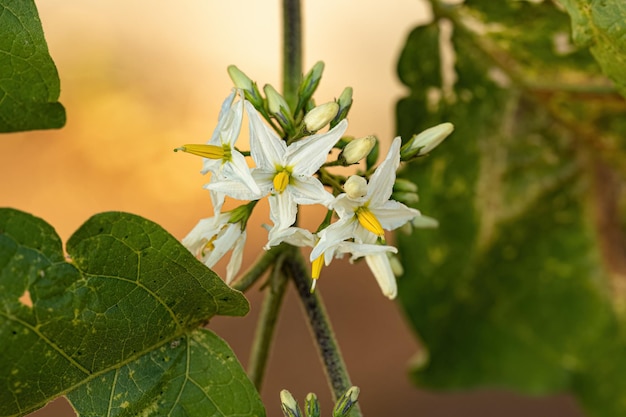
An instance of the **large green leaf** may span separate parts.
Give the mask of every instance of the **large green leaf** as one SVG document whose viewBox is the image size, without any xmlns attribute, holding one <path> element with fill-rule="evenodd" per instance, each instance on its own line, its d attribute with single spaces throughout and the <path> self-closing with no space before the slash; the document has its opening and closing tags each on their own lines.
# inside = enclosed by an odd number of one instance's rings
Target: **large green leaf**
<svg viewBox="0 0 626 417">
<path fill-rule="evenodd" d="M 439 229 L 398 236 L 406 274 L 399 282 L 399 296 L 409 318 L 429 351 L 412 368 L 412 377 L 418 384 L 439 389 L 463 389 L 486 386 L 511 388 L 534 394 L 573 391 L 593 415 L 606 416 L 626 415 L 626 403 L 622 394 L 626 388 L 626 330 L 619 307 L 624 295 L 617 280 L 624 272 L 620 204 L 624 199 L 623 143 L 625 100 L 611 91 L 587 52 L 574 49 L 564 54 L 550 41 L 567 30 L 567 16 L 547 2 L 489 1 L 467 0 L 465 7 L 435 9 L 454 23 L 450 46 L 454 49 L 456 81 L 451 85 L 436 84 L 443 67 L 429 62 L 430 74 L 419 66 L 429 57 L 420 51 L 429 51 L 441 39 L 417 35 L 437 30 L 438 23 L 414 30 L 400 60 L 401 80 L 412 79 L 414 70 L 428 89 L 408 84 L 412 94 L 398 103 L 398 130 L 404 138 L 436 123 L 449 121 L 455 124 L 455 133 L 437 150 L 402 173 L 420 186 L 420 210 L 439 219 Z M 439 89 L 441 100 L 433 102 L 432 88 Z"/>
<path fill-rule="evenodd" d="M 132 376 L 142 374 L 154 379 L 151 384 L 175 386 L 175 378 L 190 379 L 209 363 L 219 361 L 211 372 L 218 379 L 225 371 L 219 363 L 233 362 L 233 357 L 216 338 L 192 332 L 214 315 L 244 315 L 250 307 L 242 294 L 227 287 L 214 273 L 199 262 L 174 238 L 156 224 L 134 215 L 114 212 L 96 215 L 86 222 L 67 242 L 68 263 L 64 257 L 60 240 L 51 226 L 40 219 L 16 210 L 2 209 L 0 213 L 0 339 L 4 341 L 0 347 L 0 385 L 7 388 L 0 391 L 0 416 L 23 415 L 43 405 L 53 398 L 79 388 L 101 392 L 111 385 L 110 376 L 126 372 L 129 409 L 136 410 L 146 406 L 141 378 Z M 236 397 L 254 398 L 256 392 L 249 382 L 245 383 L 240 372 L 227 388 Z M 183 390 L 177 403 L 183 404 L 198 397 L 194 390 Z M 162 375 L 142 365 L 160 360 L 172 362 L 162 366 Z M 161 408 L 173 407 L 175 403 L 168 403 L 169 396 L 163 396 L 163 401 L 151 405 L 155 413 L 160 413 Z M 219 389 L 215 402 L 220 407 L 232 407 Z M 247 403 L 242 409 L 255 412 L 246 415 L 258 415 L 259 404 Z M 201 369 L 180 369 L 180 361 Z M 203 380 L 207 399 L 212 399 L 212 391 Z M 93 411 L 103 416 L 107 410 L 94 406 Z M 74 395 L 78 408 L 87 407 Z M 216 356 L 198 360 L 198 355 Z M 166 352 L 168 345 L 178 348 Z"/>
<path fill-rule="evenodd" d="M 122 416 L 202 416 L 264 416 L 265 412 L 258 396 L 230 348 L 217 336 L 207 330 L 200 329 L 160 347 L 121 368 L 113 370 L 71 392 L 68 397 L 81 417 Z"/>
<path fill-rule="evenodd" d="M 616 83 L 621 93 L 626 96 L 626 3 L 622 0 L 560 0 L 570 14 L 572 22 L 572 31 L 574 40 L 579 46 L 589 47 L 594 56 L 602 67 L 604 72 Z"/>
<path fill-rule="evenodd" d="M 65 110 L 59 102 L 60 84 L 56 68 L 49 54 L 38 13 L 33 0 L 0 0 L 0 132 L 10 132 L 39 129 L 60 128 L 65 124 Z"/>
</svg>

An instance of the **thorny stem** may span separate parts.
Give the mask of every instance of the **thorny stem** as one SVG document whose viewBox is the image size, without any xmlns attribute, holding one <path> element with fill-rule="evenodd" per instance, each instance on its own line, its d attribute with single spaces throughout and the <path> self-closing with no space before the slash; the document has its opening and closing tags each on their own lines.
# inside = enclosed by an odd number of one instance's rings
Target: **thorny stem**
<svg viewBox="0 0 626 417">
<path fill-rule="evenodd" d="M 283 252 L 276 259 L 270 278 L 269 287 L 262 306 L 252 347 L 248 367 L 248 375 L 258 391 L 260 392 L 270 351 L 270 348 L 284 295 L 286 291 L 288 280 L 282 269 L 284 259 L 287 252 Z"/>
<path fill-rule="evenodd" d="M 316 341 L 327 378 L 336 400 L 352 386 L 350 378 L 322 300 L 318 292 L 310 293 L 310 275 L 307 270 L 305 262 L 297 248 L 292 247 L 291 254 L 286 257 L 285 266 L 293 280 L 309 322 L 310 328 Z M 349 414 L 353 417 L 362 417 L 358 402 Z"/>
</svg>

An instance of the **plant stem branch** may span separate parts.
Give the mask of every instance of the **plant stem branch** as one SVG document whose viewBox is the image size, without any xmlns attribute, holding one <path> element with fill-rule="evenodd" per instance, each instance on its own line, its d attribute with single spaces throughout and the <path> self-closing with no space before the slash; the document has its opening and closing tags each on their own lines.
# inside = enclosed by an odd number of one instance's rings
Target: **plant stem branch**
<svg viewBox="0 0 626 417">
<path fill-rule="evenodd" d="M 288 280 L 282 269 L 285 256 L 283 251 L 282 255 L 277 258 L 273 268 L 270 280 L 270 284 L 262 306 L 250 354 L 250 358 L 248 366 L 248 376 L 260 393 L 270 351 L 270 348 L 283 299 L 287 286 Z"/>
<path fill-rule="evenodd" d="M 300 0 L 283 0 L 283 94 L 293 113 L 297 104 L 297 94 L 302 75 L 302 36 L 301 7 Z"/>
<path fill-rule="evenodd" d="M 318 292 L 310 293 L 310 276 L 305 266 L 305 262 L 299 251 L 293 248 L 292 254 L 285 259 L 285 267 L 289 269 L 289 273 L 292 277 L 309 322 L 310 328 L 317 343 L 318 348 L 328 381 L 334 396 L 335 400 L 347 391 L 352 385 L 348 372 L 323 303 Z M 351 417 L 358 417 L 363 416 L 357 403 L 351 412 Z"/>
<path fill-rule="evenodd" d="M 263 252 L 255 261 L 252 265 L 245 273 L 232 283 L 231 288 L 235 289 L 242 292 L 246 292 L 267 270 L 275 261 L 282 252 L 285 245 L 282 245 L 273 247 L 269 250 Z"/>
</svg>

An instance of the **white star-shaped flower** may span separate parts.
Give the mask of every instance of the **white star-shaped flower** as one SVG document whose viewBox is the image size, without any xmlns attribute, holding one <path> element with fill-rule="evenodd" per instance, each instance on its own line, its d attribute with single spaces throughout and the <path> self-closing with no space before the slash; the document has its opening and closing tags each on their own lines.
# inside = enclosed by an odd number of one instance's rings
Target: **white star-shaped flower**
<svg viewBox="0 0 626 417">
<path fill-rule="evenodd" d="M 246 231 L 242 229 L 240 222 L 230 224 L 231 213 L 227 212 L 210 218 L 201 219 L 198 223 L 182 241 L 183 245 L 189 249 L 192 253 L 200 258 L 204 264 L 210 268 L 214 266 L 228 251 L 232 250 L 231 257 L 227 266 L 226 284 L 230 283 L 236 275 L 241 267 L 243 251 L 246 239 Z"/>
<path fill-rule="evenodd" d="M 374 245 L 379 238 L 384 240 L 384 230 L 393 230 L 420 215 L 419 211 L 393 200 L 390 200 L 400 160 L 399 152 L 401 141 L 398 136 L 394 140 L 387 156 L 376 170 L 368 183 L 364 178 L 356 176 L 350 177 L 343 188 L 347 191 L 337 196 L 331 205 L 337 212 L 339 220 L 326 228 L 319 233 L 320 240 L 312 251 L 310 259 L 314 261 L 324 254 L 325 259 L 333 256 L 333 248 L 338 246 L 342 242 L 349 245 L 351 240 L 353 244 Z M 364 255 L 384 294 L 390 298 L 394 298 L 397 292 L 396 282 L 386 254 L 381 252 Z"/>
<path fill-rule="evenodd" d="M 256 110 L 250 103 L 246 102 L 246 108 L 248 112 L 250 121 L 250 133 L 251 155 L 257 166 L 251 173 L 261 190 L 262 197 L 269 194 L 270 212 L 270 217 L 274 225 L 270 233 L 270 242 L 275 233 L 290 226 L 296 221 L 297 204 L 321 204 L 327 206 L 333 201 L 333 196 L 327 191 L 319 180 L 313 175 L 326 160 L 329 152 L 341 137 L 347 128 L 347 121 L 344 120 L 328 132 L 309 136 L 288 145 L 268 126 L 264 123 Z"/>
<path fill-rule="evenodd" d="M 204 187 L 211 190 L 210 185 L 221 181 L 235 182 L 246 188 L 249 194 L 253 196 L 258 196 L 260 190 L 253 178 L 244 156 L 235 149 L 235 143 L 239 136 L 242 122 L 244 102 L 247 101 L 242 97 L 237 102 L 233 102 L 241 90 L 234 90 L 223 102 L 220 112 L 217 125 L 208 143 L 201 145 L 188 144 L 176 149 L 204 157 L 202 172 L 204 174 L 211 172 L 212 176 L 210 182 Z M 212 190 L 211 196 L 214 204 L 214 211 L 218 214 L 224 201 L 224 193 Z"/>
</svg>

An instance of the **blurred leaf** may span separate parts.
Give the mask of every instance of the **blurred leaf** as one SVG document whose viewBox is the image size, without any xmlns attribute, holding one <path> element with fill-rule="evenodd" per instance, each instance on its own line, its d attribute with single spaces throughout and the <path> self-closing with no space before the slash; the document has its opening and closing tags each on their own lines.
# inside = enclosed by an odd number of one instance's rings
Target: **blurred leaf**
<svg viewBox="0 0 626 417">
<path fill-rule="evenodd" d="M 577 45 L 589 48 L 605 73 L 616 83 L 622 95 L 626 95 L 626 3 L 622 0 L 606 0 L 600 1 L 578 0 L 559 0 L 571 15 L 573 38 Z"/>
<path fill-rule="evenodd" d="M 49 54 L 34 0 L 0 0 L 0 132 L 10 132 L 39 129 L 61 128 L 65 123 L 65 110 L 59 102 L 60 84 L 56 68 Z"/>
<path fill-rule="evenodd" d="M 571 390 L 594 416 L 626 415 L 626 377 L 626 336 L 621 308 L 625 299 L 622 280 L 626 273 L 623 232 L 624 170 L 624 100 L 613 91 L 587 52 L 570 45 L 563 54 L 560 35 L 567 32 L 567 16 L 548 2 L 466 0 L 465 6 L 435 8 L 436 15 L 448 19 L 452 30 L 441 30 L 442 39 L 430 39 L 431 45 L 407 45 L 399 61 L 402 81 L 414 77 L 406 72 L 417 71 L 424 86 L 411 86 L 410 95 L 397 103 L 398 131 L 403 138 L 446 120 L 455 124 L 455 133 L 429 156 L 408 167 L 402 174 L 420 186 L 420 211 L 438 219 L 441 227 L 398 237 L 406 275 L 399 280 L 399 298 L 428 352 L 418 355 L 411 374 L 418 385 L 440 389 L 464 389 L 484 386 L 509 388 L 536 395 Z M 442 60 L 439 66 L 429 63 L 431 76 L 419 65 L 429 59 L 426 52 L 440 42 L 448 43 L 454 52 L 454 77 L 447 77 L 437 86 L 440 74 L 452 71 Z"/>
<path fill-rule="evenodd" d="M 213 337 L 191 332 L 214 315 L 245 315 L 250 307 L 242 294 L 227 287 L 218 276 L 195 259 L 190 252 L 159 226 L 138 216 L 115 212 L 99 214 L 88 220 L 68 241 L 67 250 L 71 263 L 65 261 L 60 240 L 51 226 L 40 219 L 16 210 L 2 209 L 0 213 L 0 341 L 0 385 L 9 389 L 0 390 L 0 416 L 24 415 L 56 397 L 88 384 L 85 388 L 99 391 L 110 382 L 107 378 L 124 372 L 134 383 L 127 381 L 128 395 L 140 403 L 129 403 L 129 409 L 141 409 L 146 400 L 139 392 L 145 384 L 165 384 L 169 377 L 181 375 L 179 360 L 205 369 L 207 363 L 197 359 L 199 351 L 217 355 L 203 360 L 229 362 L 234 360 Z M 132 374 L 155 376 L 153 369 L 140 370 L 142 364 L 161 360 L 171 357 L 172 363 L 161 367 L 168 373 L 159 380 L 147 382 Z M 237 381 L 237 377 L 229 388 L 234 397 L 252 398 L 253 388 Z M 200 370 L 188 368 L 182 375 L 199 382 L 209 397 L 208 382 L 189 376 Z M 198 398 L 195 390 L 185 390 L 180 405 Z M 188 348 L 163 353 L 173 342 Z M 208 378 L 219 378 L 226 370 L 216 367 Z M 155 412 L 175 405 L 160 403 L 153 406 Z M 216 400 L 228 400 L 224 394 L 217 394 Z M 244 409 L 259 409 L 245 403 Z M 231 407 L 220 403 L 218 407 Z M 175 387 L 176 381 L 168 381 Z"/>
</svg>

